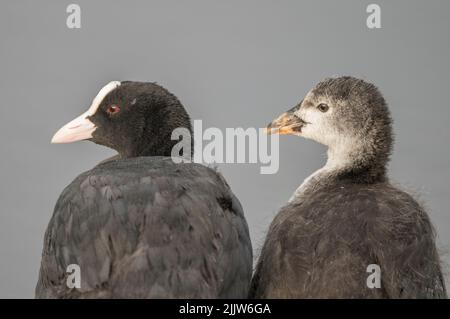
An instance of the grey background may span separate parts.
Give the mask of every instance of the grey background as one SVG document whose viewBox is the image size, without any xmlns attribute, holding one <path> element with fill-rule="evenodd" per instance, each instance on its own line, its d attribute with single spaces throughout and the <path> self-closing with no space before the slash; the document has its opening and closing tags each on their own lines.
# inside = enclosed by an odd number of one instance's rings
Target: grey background
<svg viewBox="0 0 450 319">
<path fill-rule="evenodd" d="M 0 141 L 1 149 L 0 182 L 0 297 L 33 297 L 38 271 L 44 232 L 59 194 L 73 178 L 114 152 L 88 142 L 65 145 L 50 145 L 51 136 L 60 126 L 85 111 L 100 88 L 111 80 L 157 81 L 179 97 L 194 119 L 203 119 L 205 127 L 262 127 L 280 113 L 297 103 L 315 82 L 326 76 L 349 74 L 377 83 L 389 102 L 395 122 L 396 143 L 390 173 L 392 179 L 418 195 L 425 204 L 437 229 L 440 249 L 446 254 L 450 244 L 449 186 L 450 175 L 449 128 L 450 20 L 449 1 L 168 1 L 71 1 L 82 5 L 82 29 L 73 31 L 66 27 L 66 8 L 70 1 L 31 1 L 2 1 L 0 5 Z M 325 147 L 295 137 L 283 136 L 280 140 L 280 169 L 277 175 L 259 175 L 259 165 L 228 164 L 219 166 L 244 206 L 255 250 L 261 245 L 267 227 L 279 207 L 284 204 L 301 181 L 325 162 Z M 366 6 L 372 2 L 382 6 L 382 30 L 369 30 L 366 26 Z"/>
</svg>

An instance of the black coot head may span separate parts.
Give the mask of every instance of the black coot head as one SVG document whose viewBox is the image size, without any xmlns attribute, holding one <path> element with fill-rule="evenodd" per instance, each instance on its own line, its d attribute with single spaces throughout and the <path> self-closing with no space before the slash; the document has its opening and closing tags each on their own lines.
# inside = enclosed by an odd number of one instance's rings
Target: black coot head
<svg viewBox="0 0 450 319">
<path fill-rule="evenodd" d="M 90 140 L 98 144 L 104 145 L 116 150 L 123 157 L 150 156 L 170 156 L 172 148 L 178 141 L 171 139 L 172 133 L 176 128 L 186 128 L 192 133 L 190 119 L 186 111 L 180 102 L 175 96 L 159 85 L 151 83 L 124 81 L 122 82 L 114 81 L 103 87 L 94 99 L 90 108 L 83 114 L 60 129 L 52 139 L 52 143 L 67 143 L 82 140 Z"/>
</svg>

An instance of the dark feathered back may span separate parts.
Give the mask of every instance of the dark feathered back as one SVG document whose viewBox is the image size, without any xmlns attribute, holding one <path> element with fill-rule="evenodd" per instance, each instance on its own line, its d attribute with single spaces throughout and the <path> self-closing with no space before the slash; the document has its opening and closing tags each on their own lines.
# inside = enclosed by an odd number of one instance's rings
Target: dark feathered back
<svg viewBox="0 0 450 319">
<path fill-rule="evenodd" d="M 75 179 L 61 194 L 46 232 L 39 279 L 36 289 L 36 297 L 41 298 L 244 298 L 247 294 L 252 272 L 252 251 L 247 224 L 240 204 L 224 180 L 217 172 L 198 164 L 174 164 L 170 158 L 151 157 L 140 157 L 131 159 L 112 161 L 98 166 Z M 71 289 L 65 284 L 68 276 L 67 266 L 71 264 L 78 264 L 81 270 L 81 289 Z"/>
</svg>

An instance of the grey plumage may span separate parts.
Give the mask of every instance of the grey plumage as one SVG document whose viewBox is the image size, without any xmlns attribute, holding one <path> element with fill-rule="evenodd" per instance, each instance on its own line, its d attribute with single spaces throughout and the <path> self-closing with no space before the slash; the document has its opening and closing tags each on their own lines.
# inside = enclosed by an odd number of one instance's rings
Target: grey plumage
<svg viewBox="0 0 450 319">
<path fill-rule="evenodd" d="M 443 277 L 440 270 L 439 259 L 434 242 L 434 233 L 426 213 L 409 195 L 386 184 L 367 185 L 362 187 L 347 180 L 343 180 L 321 187 L 311 194 L 305 194 L 305 199 L 292 202 L 281 209 L 271 226 L 258 263 L 252 285 L 251 297 L 264 298 L 441 298 L 446 296 Z M 366 280 L 369 275 L 366 271 L 368 264 L 378 264 L 381 268 L 381 289 L 369 289 L 366 285 Z"/>
<path fill-rule="evenodd" d="M 76 178 L 63 192 L 59 198 L 45 236 L 40 274 L 36 292 L 37 298 L 241 298 L 246 297 L 251 276 L 252 253 L 247 225 L 240 204 L 220 174 L 199 164 L 174 164 L 169 157 L 140 157 L 132 159 L 113 161 L 102 164 Z M 78 264 L 81 270 L 81 289 L 71 289 L 66 285 L 67 275 L 66 269 L 69 264 Z"/>
<path fill-rule="evenodd" d="M 426 212 L 410 195 L 392 186 L 386 175 L 386 165 L 389 158 L 392 143 L 391 120 L 385 101 L 374 85 L 351 77 L 342 77 L 323 81 L 318 84 L 299 105 L 269 125 L 270 129 L 280 129 L 287 124 L 293 134 L 313 139 L 328 146 L 328 161 L 326 166 L 314 174 L 301 185 L 288 204 L 280 210 L 270 227 L 253 276 L 250 294 L 252 298 L 447 298 L 438 254 L 435 245 L 435 233 Z M 370 274 L 366 271 L 369 264 L 378 264 L 381 269 L 381 288 L 369 288 L 365 282 Z M 327 107 L 316 109 L 318 105 L 327 103 Z"/>
</svg>

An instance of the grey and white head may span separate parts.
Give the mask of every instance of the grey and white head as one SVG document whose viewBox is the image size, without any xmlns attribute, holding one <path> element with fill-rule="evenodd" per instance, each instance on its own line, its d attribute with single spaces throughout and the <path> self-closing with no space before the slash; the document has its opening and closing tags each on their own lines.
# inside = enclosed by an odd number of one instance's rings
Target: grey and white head
<svg viewBox="0 0 450 319">
<path fill-rule="evenodd" d="M 267 128 L 269 133 L 288 134 L 296 135 L 316 141 L 327 146 L 329 158 L 327 164 L 336 168 L 344 167 L 356 172 L 367 169 L 374 169 L 376 174 L 383 173 L 390 156 L 393 141 L 392 134 L 390 113 L 382 95 L 375 85 L 353 77 L 345 76 L 346 77 L 328 78 L 322 81 L 309 91 L 300 103 L 270 123 Z"/>
</svg>

